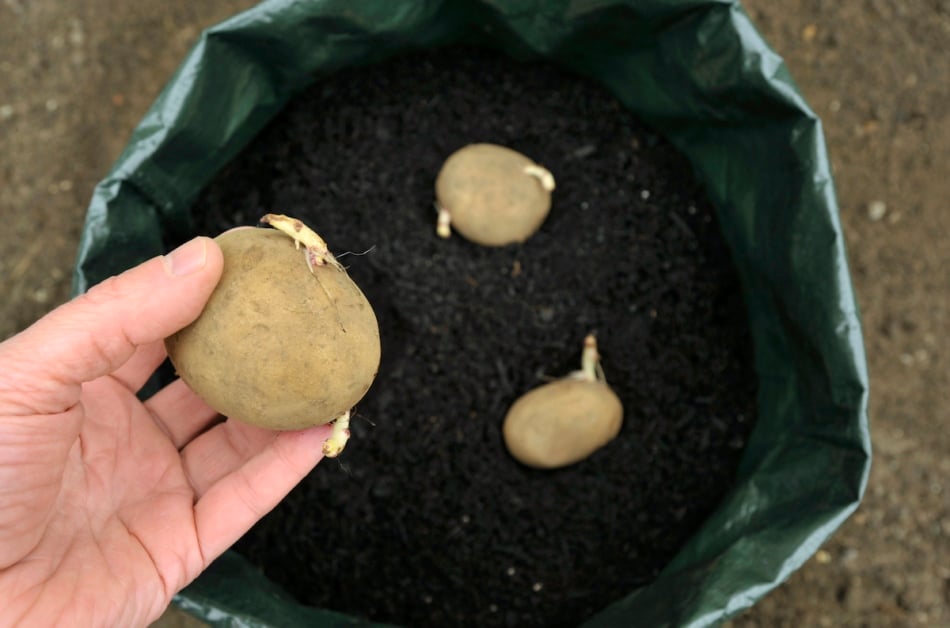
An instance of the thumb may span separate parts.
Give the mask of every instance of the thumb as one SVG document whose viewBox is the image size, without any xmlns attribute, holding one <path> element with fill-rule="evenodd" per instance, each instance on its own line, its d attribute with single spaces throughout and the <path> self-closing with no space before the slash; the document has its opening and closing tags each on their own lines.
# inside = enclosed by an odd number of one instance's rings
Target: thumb
<svg viewBox="0 0 950 628">
<path fill-rule="evenodd" d="M 85 294 L 54 310 L 29 328 L 0 345 L 0 414 L 45 414 L 62 412 L 78 402 L 82 384 L 114 371 L 131 357 L 137 346 L 160 340 L 184 327 L 198 317 L 219 279 L 223 268 L 223 256 L 217 244 L 208 237 L 198 237 L 186 243 L 168 255 L 157 257 L 97 285 Z"/>
</svg>

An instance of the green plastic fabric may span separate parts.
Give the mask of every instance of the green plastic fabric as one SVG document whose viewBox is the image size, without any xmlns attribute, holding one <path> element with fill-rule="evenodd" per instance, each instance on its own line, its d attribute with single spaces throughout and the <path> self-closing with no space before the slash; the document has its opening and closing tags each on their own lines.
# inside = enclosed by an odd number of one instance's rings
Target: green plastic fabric
<svg viewBox="0 0 950 628">
<path fill-rule="evenodd" d="M 734 486 L 716 511 L 652 584 L 630 593 L 587 621 L 588 626 L 703 626 L 717 623 L 752 605 L 800 566 L 859 504 L 871 461 L 866 411 L 868 384 L 862 334 L 848 269 L 831 174 L 820 122 L 799 93 L 780 57 L 767 46 L 737 2 L 701 0 L 312 0 L 265 2 L 205 32 L 137 128 L 114 168 L 95 190 L 83 233 L 73 285 L 76 293 L 191 236 L 189 206 L 209 180 L 301 89 L 342 67 L 373 62 L 402 51 L 462 42 L 495 47 L 519 59 L 546 58 L 601 82 L 630 109 L 673 141 L 688 157 L 714 204 L 741 276 L 752 330 L 759 383 L 758 423 L 745 452 Z M 298 605 L 234 553 L 226 554 L 175 599 L 178 605 L 217 626 L 317 626 L 362 625 L 354 618 Z"/>
</svg>

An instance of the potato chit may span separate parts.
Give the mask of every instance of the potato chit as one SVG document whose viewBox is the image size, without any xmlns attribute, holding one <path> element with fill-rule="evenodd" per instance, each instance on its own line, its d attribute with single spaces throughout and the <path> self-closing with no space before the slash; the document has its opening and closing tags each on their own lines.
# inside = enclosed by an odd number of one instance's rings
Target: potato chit
<svg viewBox="0 0 950 628">
<path fill-rule="evenodd" d="M 550 172 L 516 151 L 494 144 L 481 143 L 468 145 L 451 154 L 439 172 L 435 186 L 438 215 L 437 234 L 448 239 L 453 228 L 466 238 L 483 246 L 501 246 L 526 240 L 537 231 L 549 213 L 555 182 Z"/>
<path fill-rule="evenodd" d="M 566 466 L 585 459 L 616 436 L 622 426 L 623 410 L 620 400 L 607 384 L 600 364 L 596 341 L 593 335 L 588 335 L 585 339 L 582 357 L 582 368 L 561 379 L 533 389 L 514 402 L 503 423 L 504 441 L 511 455 L 525 465 L 542 469 L 551 469 Z"/>
<path fill-rule="evenodd" d="M 340 454 L 349 436 L 349 412 L 368 390 L 376 375 L 380 358 L 379 330 L 374 311 L 359 288 L 330 253 L 324 240 L 298 220 L 270 213 L 260 220 L 276 229 L 243 228 L 228 231 L 215 238 L 224 253 L 224 273 L 197 321 L 165 340 L 168 355 L 181 378 L 215 410 L 234 419 L 269 429 L 292 430 L 333 422 L 335 429 L 323 448 L 327 457 Z"/>
</svg>

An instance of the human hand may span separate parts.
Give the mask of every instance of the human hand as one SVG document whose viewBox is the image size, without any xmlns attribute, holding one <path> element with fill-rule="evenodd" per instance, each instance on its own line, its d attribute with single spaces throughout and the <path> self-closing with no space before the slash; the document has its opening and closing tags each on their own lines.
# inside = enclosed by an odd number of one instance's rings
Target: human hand
<svg viewBox="0 0 950 628">
<path fill-rule="evenodd" d="M 30 328 L 0 344 L 0 608 L 0 625 L 137 626 L 156 620 L 176 594 L 283 498 L 318 462 L 330 428 L 323 426 L 297 432 L 276 433 L 230 420 L 223 421 L 179 379 L 141 404 L 135 394 L 166 356 L 162 339 L 196 319 L 220 277 L 223 261 L 219 247 L 209 238 L 197 238 L 168 256 L 156 258 L 104 282 L 47 315 Z"/>
</svg>

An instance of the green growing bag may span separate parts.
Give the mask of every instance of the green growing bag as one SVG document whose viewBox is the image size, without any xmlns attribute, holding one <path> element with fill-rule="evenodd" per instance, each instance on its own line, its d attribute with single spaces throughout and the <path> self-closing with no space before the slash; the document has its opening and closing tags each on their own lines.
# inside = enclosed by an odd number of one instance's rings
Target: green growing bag
<svg viewBox="0 0 950 628">
<path fill-rule="evenodd" d="M 192 234 L 189 206 L 209 180 L 301 89 L 343 67 L 374 62 L 398 52 L 453 43 L 492 46 L 520 59 L 545 58 L 602 83 L 634 113 L 667 137 L 687 155 L 713 203 L 741 277 L 750 320 L 759 385 L 758 421 L 730 493 L 655 581 L 612 604 L 587 622 L 588 626 L 703 626 L 718 622 L 753 604 L 803 563 L 860 503 L 870 465 L 870 446 L 866 414 L 868 385 L 862 337 L 847 265 L 829 165 L 820 123 L 795 87 L 781 59 L 762 40 L 736 1 L 694 0 L 271 0 L 206 31 L 138 127 L 112 171 L 96 188 L 85 223 L 74 280 L 75 293 L 159 253 Z M 211 624 L 223 626 L 311 626 L 360 625 L 355 618 L 299 605 L 232 552 L 219 559 L 174 601 Z"/>
</svg>

